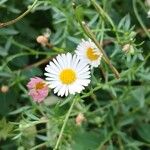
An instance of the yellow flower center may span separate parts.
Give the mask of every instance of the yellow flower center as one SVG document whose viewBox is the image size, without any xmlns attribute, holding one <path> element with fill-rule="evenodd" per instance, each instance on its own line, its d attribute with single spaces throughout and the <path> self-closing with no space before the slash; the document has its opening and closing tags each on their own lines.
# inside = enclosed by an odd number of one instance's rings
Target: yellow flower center
<svg viewBox="0 0 150 150">
<path fill-rule="evenodd" d="M 36 84 L 36 88 L 35 86 L 36 90 L 44 89 L 43 88 L 45 87 L 45 83 L 43 82 L 39 82 Z"/>
<path fill-rule="evenodd" d="M 86 52 L 88 59 L 90 59 L 92 61 L 97 60 L 99 56 L 100 55 L 95 54 L 94 50 L 90 47 L 87 49 L 87 54 Z"/>
<path fill-rule="evenodd" d="M 61 71 L 59 77 L 61 81 L 63 84 L 67 84 L 67 85 L 71 84 L 77 79 L 76 74 L 74 70 L 67 68 L 69 69 L 65 69 Z"/>
</svg>

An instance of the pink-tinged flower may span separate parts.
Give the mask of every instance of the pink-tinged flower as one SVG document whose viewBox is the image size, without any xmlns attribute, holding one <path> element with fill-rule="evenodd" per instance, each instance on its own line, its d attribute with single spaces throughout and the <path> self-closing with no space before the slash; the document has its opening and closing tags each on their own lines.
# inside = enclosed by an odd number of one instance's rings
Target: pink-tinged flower
<svg viewBox="0 0 150 150">
<path fill-rule="evenodd" d="M 31 78 L 27 85 L 27 86 L 29 90 L 29 94 L 33 99 L 34 101 L 41 102 L 47 97 L 49 89 L 48 91 L 48 87 L 44 80 L 38 77 L 33 77 L 35 78 Z"/>
</svg>

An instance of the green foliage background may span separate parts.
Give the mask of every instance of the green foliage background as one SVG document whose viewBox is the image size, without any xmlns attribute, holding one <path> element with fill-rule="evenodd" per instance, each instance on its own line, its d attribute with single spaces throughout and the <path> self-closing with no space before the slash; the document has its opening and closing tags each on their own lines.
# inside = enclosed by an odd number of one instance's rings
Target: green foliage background
<svg viewBox="0 0 150 150">
<path fill-rule="evenodd" d="M 74 50 L 82 38 L 88 38 L 86 33 L 79 24 L 76 17 L 76 13 L 80 16 L 81 21 L 85 21 L 96 37 L 100 44 L 104 44 L 103 48 L 114 65 L 120 73 L 120 79 L 116 79 L 108 66 L 102 61 L 100 68 L 94 69 L 90 86 L 81 94 L 80 99 L 75 105 L 70 115 L 59 146 L 59 150 L 150 150 L 150 63 L 149 59 L 150 53 L 150 19 L 146 17 L 149 9 L 142 0 L 97 0 L 96 2 L 101 6 L 108 17 L 112 19 L 112 25 L 109 19 L 94 7 L 90 0 L 76 0 L 74 7 L 71 0 L 38 0 L 37 4 L 27 16 L 13 25 L 0 29 L 0 86 L 9 85 L 9 91 L 5 93 L 0 92 L 0 149 L 4 150 L 49 149 L 53 149 L 58 138 L 66 114 L 72 102 L 72 98 L 60 98 L 54 95 L 52 90 L 44 103 L 39 105 L 33 102 L 28 95 L 26 85 L 30 77 L 39 76 L 44 78 L 43 74 L 45 66 L 51 58 L 62 52 L 74 52 Z M 6 22 L 15 18 L 28 8 L 33 2 L 33 0 L 0 0 L 0 22 Z M 53 46 L 52 48 L 44 47 L 36 42 L 36 37 L 44 33 L 47 28 L 51 30 L 49 40 Z M 75 125 L 75 118 L 79 112 L 84 114 L 86 121 L 80 126 Z M 134 49 L 134 55 L 129 52 L 125 53 L 121 50 L 125 44 L 131 44 Z M 75 7 L 77 7 L 78 12 L 74 11 Z"/>
</svg>

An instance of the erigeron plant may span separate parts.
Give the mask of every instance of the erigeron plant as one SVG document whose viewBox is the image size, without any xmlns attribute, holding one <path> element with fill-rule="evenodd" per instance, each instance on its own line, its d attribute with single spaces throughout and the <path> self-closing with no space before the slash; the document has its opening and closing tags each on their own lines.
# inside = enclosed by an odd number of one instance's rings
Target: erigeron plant
<svg viewBox="0 0 150 150">
<path fill-rule="evenodd" d="M 139 22 L 143 28 L 139 30 L 133 26 L 132 19 L 129 15 L 121 18 L 119 22 L 114 20 L 109 9 L 114 5 L 113 2 L 103 1 L 87 0 L 87 4 L 84 2 L 76 2 L 72 4 L 70 0 L 62 1 L 57 0 L 51 1 L 46 0 L 44 1 L 35 1 L 33 5 L 26 12 L 21 15 L 21 19 L 34 8 L 35 13 L 44 8 L 44 12 L 48 9 L 52 14 L 51 21 L 53 25 L 50 36 L 43 34 L 38 30 L 34 38 L 29 43 L 34 40 L 35 48 L 31 43 L 28 47 L 19 42 L 15 42 L 19 39 L 9 39 L 5 48 L 7 48 L 11 42 L 19 49 L 23 50 L 26 52 L 14 54 L 4 59 L 4 63 L 1 68 L 8 72 L 7 78 L 10 77 L 9 83 L 3 84 L 8 86 L 10 89 L 2 94 L 8 94 L 15 85 L 20 88 L 21 97 L 15 111 L 11 111 L 8 115 L 18 118 L 10 125 L 5 119 L 0 122 L 5 127 L 0 134 L 2 135 L 6 132 L 7 137 L 1 136 L 4 138 L 11 137 L 17 143 L 18 149 L 45 149 L 50 148 L 56 150 L 58 149 L 63 150 L 90 149 L 94 150 L 99 149 L 138 149 L 142 146 L 147 148 L 149 145 L 147 141 L 149 135 L 143 134 L 142 130 L 147 131 L 149 119 L 148 111 L 149 87 L 148 82 L 149 68 L 145 69 L 146 62 L 150 55 L 143 58 L 141 48 L 143 43 L 136 38 L 141 37 L 149 38 L 149 32 L 140 20 Z M 21 56 L 28 56 L 33 64 L 27 64 L 23 67 L 16 69 L 12 74 L 10 62 L 15 63 L 14 59 L 20 57 L 21 61 L 17 65 L 24 61 Z M 133 12 L 139 21 L 138 7 L 142 2 L 133 0 Z M 19 19 L 6 23 L 2 23 L 1 27 L 7 26 L 14 23 L 18 23 Z M 132 134 L 138 135 L 136 139 Z M 144 139 L 139 141 L 140 137 Z M 36 28 L 36 21 L 34 28 Z"/>
</svg>

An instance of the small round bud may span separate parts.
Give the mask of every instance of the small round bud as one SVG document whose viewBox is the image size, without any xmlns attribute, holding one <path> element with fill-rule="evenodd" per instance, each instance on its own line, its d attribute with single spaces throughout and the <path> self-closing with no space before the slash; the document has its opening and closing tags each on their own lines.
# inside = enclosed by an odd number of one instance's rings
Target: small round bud
<svg viewBox="0 0 150 150">
<path fill-rule="evenodd" d="M 76 124 L 76 125 L 80 126 L 81 125 L 84 120 L 85 122 L 85 118 L 83 114 L 81 113 L 79 113 L 76 118 L 75 120 Z"/>
<path fill-rule="evenodd" d="M 125 44 L 122 49 L 125 53 L 135 54 L 134 53 L 134 49 L 132 45 L 130 44 Z"/>
<path fill-rule="evenodd" d="M 3 93 L 7 93 L 9 91 L 9 87 L 6 85 L 2 85 L 1 88 L 1 92 Z"/>
<path fill-rule="evenodd" d="M 45 46 L 48 42 L 48 38 L 46 36 L 42 35 L 41 35 L 37 37 L 36 41 L 42 45 Z"/>
</svg>

